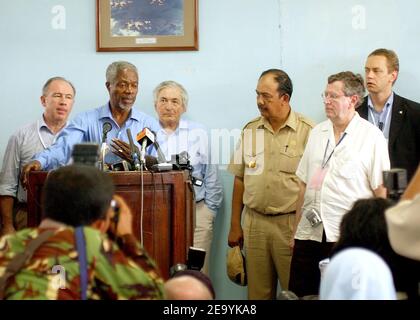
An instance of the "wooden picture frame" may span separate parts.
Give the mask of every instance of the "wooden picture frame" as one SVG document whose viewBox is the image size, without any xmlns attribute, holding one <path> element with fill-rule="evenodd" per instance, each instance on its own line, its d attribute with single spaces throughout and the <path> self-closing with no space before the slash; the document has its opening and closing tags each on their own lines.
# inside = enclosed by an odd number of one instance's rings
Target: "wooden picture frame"
<svg viewBox="0 0 420 320">
<path fill-rule="evenodd" d="M 190 51 L 198 50 L 198 0 L 96 0 L 96 48 L 98 52 L 145 51 Z"/>
</svg>

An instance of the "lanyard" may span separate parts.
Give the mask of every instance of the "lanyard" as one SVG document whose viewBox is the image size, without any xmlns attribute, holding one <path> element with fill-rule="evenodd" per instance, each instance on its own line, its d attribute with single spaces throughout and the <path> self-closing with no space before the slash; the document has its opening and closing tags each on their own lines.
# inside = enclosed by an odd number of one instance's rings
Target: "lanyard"
<svg viewBox="0 0 420 320">
<path fill-rule="evenodd" d="M 41 128 L 39 120 L 37 122 L 37 126 L 38 136 L 41 143 L 45 150 L 48 147 L 44 141 L 41 134 Z"/>
<path fill-rule="evenodd" d="M 376 120 L 373 112 L 371 108 L 369 106 L 368 109 L 372 118 L 373 124 L 378 127 L 382 132 L 384 128 L 388 118 L 390 108 L 390 104 L 388 103 L 387 103 L 384 108 L 387 110 L 383 110 L 379 115 L 378 119 L 378 123 L 376 123 Z M 381 118 L 383 118 L 383 121 L 381 121 Z M 384 117 L 381 116 L 384 115 Z"/>
<path fill-rule="evenodd" d="M 41 129 L 41 125 L 39 119 L 37 122 L 37 131 L 39 139 L 41 143 L 45 150 L 46 149 L 50 146 L 46 144 L 42 136 Z M 55 142 L 57 138 L 59 133 L 60 133 L 62 129 L 60 131 L 55 134 L 51 133 L 54 137 L 52 142 L 51 145 Z M 49 130 L 48 126 L 47 127 Z"/>
<path fill-rule="evenodd" d="M 332 151 L 326 160 L 325 161 L 327 151 L 328 149 L 329 143 L 329 139 L 328 139 L 326 147 L 324 153 L 322 164 L 322 169 L 324 169 L 328 163 L 332 156 L 336 148 L 337 147 L 338 147 L 346 135 L 347 134 L 345 131 L 344 133 L 339 140 L 337 144 Z"/>
</svg>

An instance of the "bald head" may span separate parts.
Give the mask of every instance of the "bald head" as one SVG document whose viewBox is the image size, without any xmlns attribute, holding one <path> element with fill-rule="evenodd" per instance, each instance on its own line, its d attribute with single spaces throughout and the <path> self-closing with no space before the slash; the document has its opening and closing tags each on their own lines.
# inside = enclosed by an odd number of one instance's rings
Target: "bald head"
<svg viewBox="0 0 420 320">
<path fill-rule="evenodd" d="M 206 285 L 195 277 L 188 275 L 184 275 L 169 279 L 164 285 L 167 300 L 212 300 L 213 298 L 212 294 Z"/>
</svg>

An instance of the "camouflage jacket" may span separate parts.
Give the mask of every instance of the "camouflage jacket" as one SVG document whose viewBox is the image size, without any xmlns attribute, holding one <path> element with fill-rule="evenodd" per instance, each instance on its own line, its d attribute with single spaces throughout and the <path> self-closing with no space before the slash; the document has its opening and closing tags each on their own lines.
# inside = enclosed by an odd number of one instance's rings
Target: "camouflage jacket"
<svg viewBox="0 0 420 320">
<path fill-rule="evenodd" d="M 88 269 L 88 282 L 87 299 L 163 299 L 163 281 L 157 268 L 133 236 L 124 236 L 117 244 L 111 240 L 104 234 L 93 228 L 85 227 L 84 231 L 86 246 Z M 75 244 L 74 228 L 61 228 L 56 231 L 41 247 L 37 249 L 31 259 L 16 275 L 9 279 L 5 294 L 5 299 L 48 299 L 52 300 L 71 299 L 81 299 L 78 253 Z M 24 251 L 27 243 L 38 235 L 41 229 L 25 229 L 14 234 L 3 237 L 0 241 L 0 277 L 4 274 L 6 266 L 16 254 Z"/>
</svg>

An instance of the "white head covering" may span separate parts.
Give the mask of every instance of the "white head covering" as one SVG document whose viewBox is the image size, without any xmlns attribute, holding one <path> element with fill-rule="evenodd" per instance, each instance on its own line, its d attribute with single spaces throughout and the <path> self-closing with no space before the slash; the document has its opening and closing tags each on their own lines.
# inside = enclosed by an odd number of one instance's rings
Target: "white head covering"
<svg viewBox="0 0 420 320">
<path fill-rule="evenodd" d="M 379 255 L 373 252 L 362 248 L 349 248 L 340 252 L 333 257 L 326 269 L 321 281 L 320 296 L 320 300 L 396 300 L 396 293 L 391 272 L 389 268 Z"/>
</svg>

